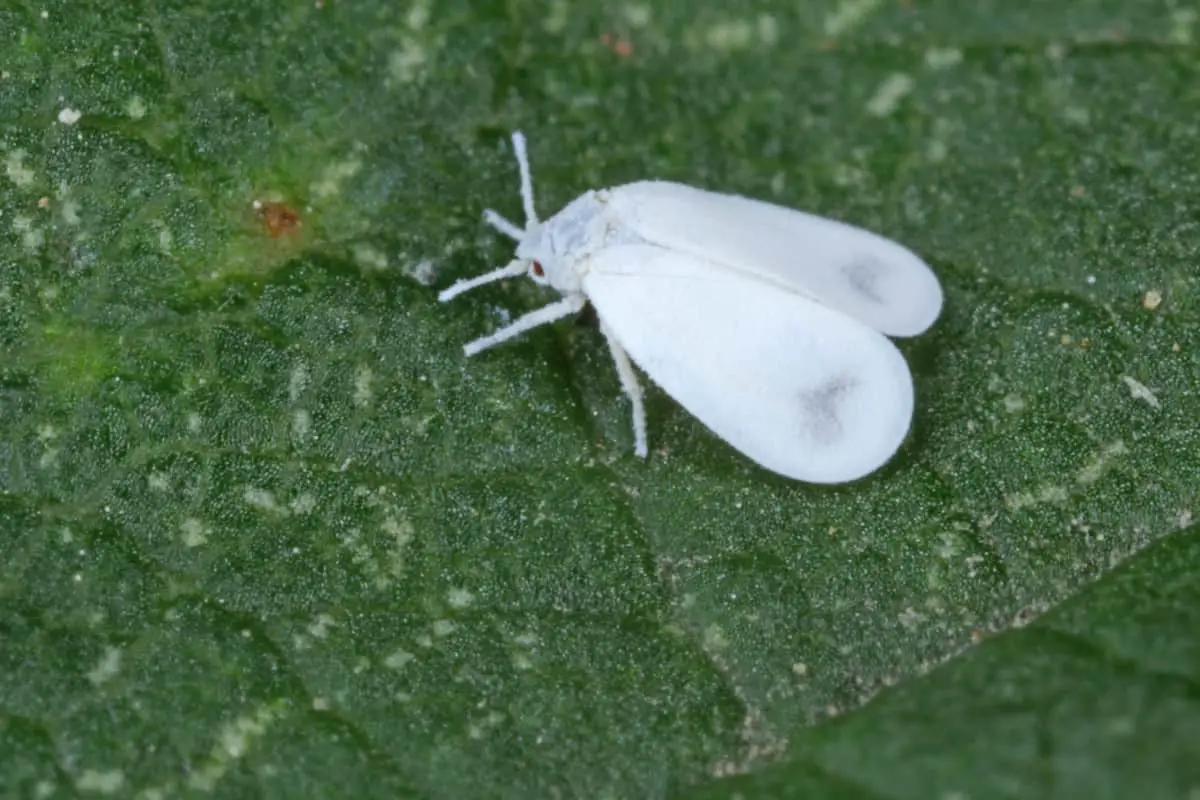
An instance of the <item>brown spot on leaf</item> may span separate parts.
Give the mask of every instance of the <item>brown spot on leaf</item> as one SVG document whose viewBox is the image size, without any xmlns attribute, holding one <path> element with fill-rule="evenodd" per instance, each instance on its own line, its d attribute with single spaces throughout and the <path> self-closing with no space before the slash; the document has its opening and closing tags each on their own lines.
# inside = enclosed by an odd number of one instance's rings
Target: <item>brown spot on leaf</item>
<svg viewBox="0 0 1200 800">
<path fill-rule="evenodd" d="M 257 213 L 266 231 L 271 238 L 278 238 L 282 236 L 295 234 L 301 226 L 300 214 L 285 204 L 278 202 L 266 202 L 258 206 Z"/>
</svg>

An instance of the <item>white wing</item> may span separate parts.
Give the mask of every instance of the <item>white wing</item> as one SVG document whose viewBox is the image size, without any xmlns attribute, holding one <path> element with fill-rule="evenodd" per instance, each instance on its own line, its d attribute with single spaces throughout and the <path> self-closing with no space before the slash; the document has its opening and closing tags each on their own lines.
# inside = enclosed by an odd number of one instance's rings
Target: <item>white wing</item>
<svg viewBox="0 0 1200 800">
<path fill-rule="evenodd" d="M 892 336 L 913 336 L 927 329 L 939 315 L 943 299 L 939 281 L 927 264 L 904 246 L 866 230 L 818 216 L 739 196 L 715 193 L 676 183 L 644 180 L 609 190 L 609 201 L 620 220 L 642 239 L 673 251 L 684 252 L 775 281 L 856 318 L 879 331 Z"/>
<path fill-rule="evenodd" d="M 888 338 L 851 317 L 764 280 L 662 248 L 645 245 L 619 245 L 603 249 L 591 262 L 582 287 L 601 318 L 634 361 L 661 387 L 716 434 L 762 466 L 792 478 L 815 483 L 837 483 L 853 480 L 874 471 L 892 456 L 908 432 L 913 406 L 913 388 L 907 364 Z"/>
</svg>

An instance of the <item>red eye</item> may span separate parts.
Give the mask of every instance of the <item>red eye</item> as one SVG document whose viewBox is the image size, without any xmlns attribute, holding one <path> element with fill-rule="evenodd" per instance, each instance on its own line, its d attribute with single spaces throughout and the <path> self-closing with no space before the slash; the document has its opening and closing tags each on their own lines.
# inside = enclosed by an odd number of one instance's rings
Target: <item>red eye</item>
<svg viewBox="0 0 1200 800">
<path fill-rule="evenodd" d="M 544 277 L 544 270 L 541 264 L 537 260 L 533 260 L 531 263 L 533 274 L 539 277 Z"/>
</svg>

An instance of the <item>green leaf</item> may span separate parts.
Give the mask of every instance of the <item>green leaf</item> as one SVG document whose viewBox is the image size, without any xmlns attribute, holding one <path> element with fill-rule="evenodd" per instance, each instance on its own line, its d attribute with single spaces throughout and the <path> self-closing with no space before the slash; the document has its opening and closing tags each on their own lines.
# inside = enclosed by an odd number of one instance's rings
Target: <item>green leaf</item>
<svg viewBox="0 0 1200 800">
<path fill-rule="evenodd" d="M 156 2 L 0 5 L 0 757 L 0 796 L 542 797 L 807 796 L 1186 796 L 1197 791 L 1196 489 L 1200 484 L 1200 319 L 1196 235 L 1197 15 L 1184 7 L 1120 3 L 906 4 L 858 0 L 591 4 L 556 1 L 257 4 Z M 460 345 L 547 299 L 526 281 L 508 282 L 441 306 L 434 289 L 508 260 L 512 247 L 480 224 L 484 207 L 519 216 L 516 171 L 505 138 L 516 127 L 529 136 L 539 208 L 546 217 L 586 189 L 655 176 L 780 202 L 878 230 L 926 256 L 944 282 L 948 304 L 935 330 L 903 344 L 919 391 L 913 434 L 895 460 L 867 480 L 833 489 L 794 484 L 752 466 L 654 388 L 648 394 L 651 458 L 633 458 L 629 416 L 597 325 L 564 322 L 468 360 Z"/>
<path fill-rule="evenodd" d="M 793 738 L 787 761 L 752 774 L 712 782 L 686 794 L 688 798 L 852 796 L 879 797 L 1192 797 L 1200 787 L 1194 743 L 1200 740 L 1200 644 L 1194 634 L 1200 627 L 1200 534 L 1191 531 L 1158 544 L 1102 581 L 1024 628 L 999 635 L 919 679 L 882 694 L 866 708 Z"/>
</svg>

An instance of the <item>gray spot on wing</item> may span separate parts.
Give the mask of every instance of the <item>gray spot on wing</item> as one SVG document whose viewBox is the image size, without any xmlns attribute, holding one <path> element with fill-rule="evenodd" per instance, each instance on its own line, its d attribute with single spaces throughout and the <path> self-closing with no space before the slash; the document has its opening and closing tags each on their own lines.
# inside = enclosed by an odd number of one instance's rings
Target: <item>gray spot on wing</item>
<svg viewBox="0 0 1200 800">
<path fill-rule="evenodd" d="M 884 301 L 877 288 L 884 269 L 883 265 L 878 261 L 869 257 L 863 257 L 842 267 L 841 271 L 846 278 L 849 285 L 860 297 L 876 304 L 883 304 Z"/>
<path fill-rule="evenodd" d="M 859 383 L 849 375 L 841 374 L 814 389 L 801 392 L 799 398 L 801 413 L 801 422 L 807 439 L 819 446 L 828 447 L 837 443 L 844 437 L 844 430 L 838 413 L 840 405 Z"/>
</svg>

